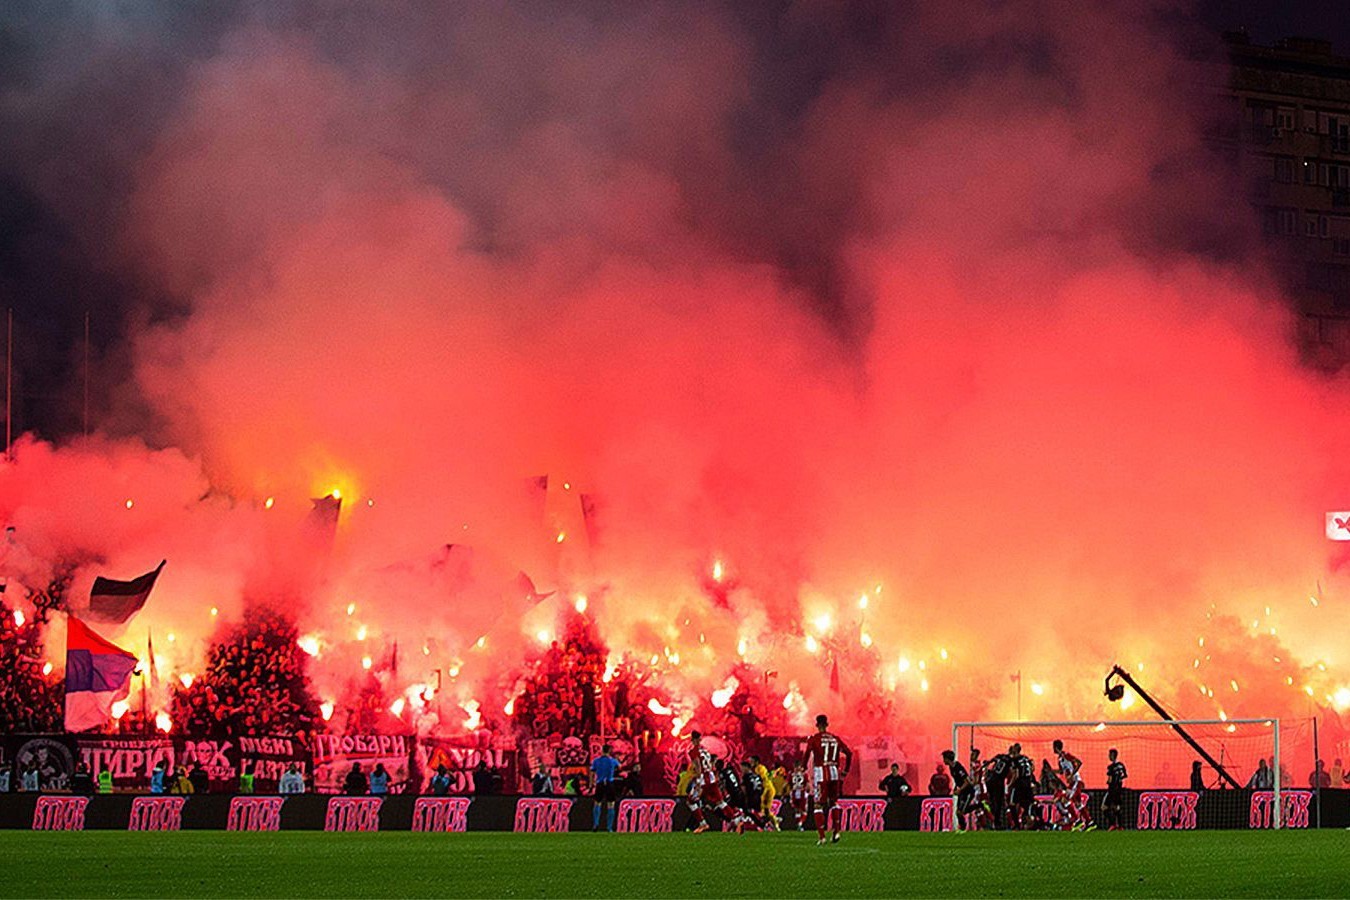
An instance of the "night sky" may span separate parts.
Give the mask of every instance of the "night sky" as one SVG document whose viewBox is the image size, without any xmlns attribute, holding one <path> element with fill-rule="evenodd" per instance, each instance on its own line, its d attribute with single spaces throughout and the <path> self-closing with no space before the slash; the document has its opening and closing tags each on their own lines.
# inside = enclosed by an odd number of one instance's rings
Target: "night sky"
<svg viewBox="0 0 1350 900">
<path fill-rule="evenodd" d="M 0 299 L 16 311 L 17 431 L 28 429 L 59 439 L 82 428 L 83 332 L 86 311 L 92 327 L 93 420 L 111 428 L 148 421 L 136 389 L 128 386 L 129 330 L 183 313 L 191 303 L 179 286 L 148 278 L 124 238 L 121 219 L 137 163 L 177 104 L 183 79 L 218 50 L 222 39 L 248 21 L 258 27 L 310 30 L 323 51 L 340 60 L 357 44 L 383 64 L 417 66 L 416 52 L 402 58 L 398 23 L 374 28 L 357 6 L 300 3 L 255 5 L 50 2 L 15 0 L 0 8 Z M 791 179 L 772 167 L 777 148 L 824 85 L 855 68 L 882 72 L 888 35 L 906 28 L 906 4 L 876 3 L 835 4 L 832 29 L 803 35 L 783 29 L 791 3 L 724 4 L 756 51 L 750 111 L 731 139 L 741 155 L 736 180 L 762 197 L 761 208 L 706 208 L 703 224 L 745 253 L 779 268 L 810 292 L 820 310 L 844 335 L 866 331 L 866 317 L 855 315 L 831 257 L 839 223 L 851 217 L 854 197 L 845 183 L 830 195 L 810 198 L 812 224 L 797 232 L 774 230 L 778 212 L 803 201 Z M 1350 16 L 1338 0 L 1201 0 L 1197 9 L 1165 4 L 1159 18 L 1190 48 L 1203 48 L 1221 31 L 1244 26 L 1259 43 L 1291 34 L 1325 37 L 1350 52 Z M 945 78 L 975 62 L 958 54 L 930 63 L 929 77 Z M 490 199 L 459 196 L 466 207 L 490 218 Z M 588 14 L 596 23 L 614 15 L 614 8 L 592 3 Z M 897 65 L 907 78 L 923 77 L 914 66 Z"/>
</svg>

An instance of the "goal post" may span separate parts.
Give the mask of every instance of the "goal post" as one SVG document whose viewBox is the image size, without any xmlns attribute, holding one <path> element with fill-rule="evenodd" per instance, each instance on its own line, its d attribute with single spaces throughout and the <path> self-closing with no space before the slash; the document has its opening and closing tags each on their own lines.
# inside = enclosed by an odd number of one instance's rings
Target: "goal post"
<svg viewBox="0 0 1350 900">
<path fill-rule="evenodd" d="M 1092 798 L 1093 816 L 1103 808 L 1109 752 L 1113 747 L 1128 771 L 1122 798 L 1112 805 L 1127 808 L 1123 817 L 1140 828 L 1280 828 L 1306 817 L 1308 799 L 1292 785 L 1280 753 L 1280 719 L 1272 717 L 1231 719 L 1039 721 L 969 721 L 952 723 L 952 746 L 957 759 L 969 767 L 971 747 L 978 748 L 985 761 L 1019 743 L 1033 763 L 1040 786 L 1038 798 L 1053 813 L 1048 795 L 1053 794 L 1054 779 L 1044 770 L 1057 768 L 1053 741 L 1063 740 L 1065 751 L 1081 760 L 1081 777 Z M 1114 819 L 1122 818 L 1121 809 L 1113 809 Z M 1200 790 L 1191 789 L 1198 779 Z"/>
</svg>

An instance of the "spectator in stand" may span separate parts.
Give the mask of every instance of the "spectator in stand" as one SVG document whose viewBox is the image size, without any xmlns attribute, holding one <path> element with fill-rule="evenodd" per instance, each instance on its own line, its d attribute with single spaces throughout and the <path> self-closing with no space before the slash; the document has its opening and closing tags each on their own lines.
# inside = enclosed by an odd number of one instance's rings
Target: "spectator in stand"
<svg viewBox="0 0 1350 900">
<path fill-rule="evenodd" d="M 452 779 L 447 768 L 444 764 L 440 764 L 431 778 L 428 784 L 428 790 L 432 796 L 445 796 L 449 795 L 452 784 Z"/>
<path fill-rule="evenodd" d="M 553 780 L 545 766 L 541 764 L 536 772 L 531 779 L 531 791 L 533 796 L 552 796 L 554 792 Z"/>
<path fill-rule="evenodd" d="M 475 795 L 489 795 L 494 793 L 495 779 L 485 760 L 480 760 L 472 773 L 472 778 Z"/>
<path fill-rule="evenodd" d="M 305 793 L 305 780 L 296 763 L 291 763 L 280 779 L 278 785 L 278 793 L 283 795 L 300 794 Z"/>
<path fill-rule="evenodd" d="M 255 791 L 255 783 L 254 764 L 248 763 L 243 768 L 239 777 L 238 794 L 253 794 Z"/>
<path fill-rule="evenodd" d="M 35 763 L 30 763 L 27 768 L 23 771 L 21 778 L 21 790 L 25 792 L 40 792 L 40 778 L 38 769 Z"/>
<path fill-rule="evenodd" d="M 1324 760 L 1318 759 L 1315 763 L 1315 767 L 1309 776 L 1309 786 L 1315 789 L 1320 789 L 1329 788 L 1333 785 L 1329 774 L 1326 770 Z"/>
<path fill-rule="evenodd" d="M 73 794 L 78 795 L 91 796 L 94 792 L 94 783 L 87 764 L 81 760 L 77 765 L 71 780 L 71 790 Z"/>
<path fill-rule="evenodd" d="M 1350 779 L 1347 778 L 1343 766 L 1342 758 L 1336 758 L 1333 763 L 1330 773 L 1331 787 L 1338 789 L 1343 788 Z"/>
<path fill-rule="evenodd" d="M 383 797 L 388 796 L 390 777 L 382 762 L 378 762 L 369 779 L 370 794 Z"/>
<path fill-rule="evenodd" d="M 194 790 L 194 794 L 206 794 L 210 792 L 210 779 L 208 774 L 199 762 L 195 761 L 187 776 L 192 783 Z"/>
<path fill-rule="evenodd" d="M 1190 790 L 1198 793 L 1206 790 L 1201 760 L 1195 760 L 1193 762 L 1190 774 Z"/>
<path fill-rule="evenodd" d="M 13 764 L 0 765 L 0 793 L 7 793 L 11 792 L 14 781 L 13 776 Z"/>
<path fill-rule="evenodd" d="M 166 763 L 162 760 L 155 764 L 150 780 L 150 790 L 151 794 L 158 795 L 166 793 L 168 789 Z"/>
<path fill-rule="evenodd" d="M 1267 764 L 1264 758 L 1258 759 L 1258 767 L 1249 780 L 1247 787 L 1253 790 L 1267 791 L 1273 789 L 1274 773 Z"/>
<path fill-rule="evenodd" d="M 635 758 L 622 781 L 621 794 L 632 797 L 640 797 L 643 793 L 640 762 Z"/>
<path fill-rule="evenodd" d="M 951 778 L 940 762 L 928 783 L 928 796 L 943 797 L 950 796 L 952 787 Z"/>
<path fill-rule="evenodd" d="M 179 795 L 190 795 L 194 793 L 194 788 L 192 783 L 187 774 L 185 767 L 178 766 L 170 783 L 169 793 Z"/>
<path fill-rule="evenodd" d="M 879 789 L 882 790 L 888 800 L 897 800 L 911 793 L 911 786 L 900 772 L 898 763 L 892 763 L 889 774 L 882 779 L 879 784 Z"/>
<path fill-rule="evenodd" d="M 98 786 L 98 793 L 103 794 L 112 794 L 114 786 L 111 772 L 106 766 L 99 771 L 97 782 Z"/>
<path fill-rule="evenodd" d="M 366 795 L 369 791 L 369 781 L 366 775 L 362 770 L 360 763 L 353 763 L 351 769 L 344 780 L 344 794 L 352 796 Z"/>
</svg>

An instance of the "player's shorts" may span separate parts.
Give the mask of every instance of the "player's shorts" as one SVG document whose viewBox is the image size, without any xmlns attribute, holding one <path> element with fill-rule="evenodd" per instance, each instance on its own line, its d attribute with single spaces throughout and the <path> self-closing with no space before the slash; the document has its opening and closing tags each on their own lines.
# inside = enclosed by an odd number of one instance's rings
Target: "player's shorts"
<svg viewBox="0 0 1350 900">
<path fill-rule="evenodd" d="M 614 803 L 617 798 L 617 786 L 614 781 L 597 783 L 593 796 L 593 802 L 598 803 Z"/>
<path fill-rule="evenodd" d="M 828 809 L 834 807 L 842 794 L 842 780 L 826 780 L 816 782 L 814 786 L 814 799 L 817 806 L 822 809 Z"/>
<path fill-rule="evenodd" d="M 703 784 L 700 789 L 700 798 L 701 802 L 717 807 L 725 802 L 725 796 L 720 786 L 715 784 Z"/>
<path fill-rule="evenodd" d="M 975 805 L 975 792 L 973 786 L 968 785 L 956 792 L 955 799 L 956 810 L 958 814 L 964 814 L 970 811 Z"/>
<path fill-rule="evenodd" d="M 1035 801 L 1035 794 L 1033 786 L 1030 781 L 1024 779 L 1020 779 L 1012 786 L 1011 800 L 1016 807 L 1029 808 Z"/>
</svg>

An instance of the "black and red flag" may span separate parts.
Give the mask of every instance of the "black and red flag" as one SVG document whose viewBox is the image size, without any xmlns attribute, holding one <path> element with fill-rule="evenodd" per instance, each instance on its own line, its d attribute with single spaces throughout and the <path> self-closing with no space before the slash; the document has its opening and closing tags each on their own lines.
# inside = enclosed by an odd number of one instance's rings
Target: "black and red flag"
<svg viewBox="0 0 1350 900">
<path fill-rule="evenodd" d="M 103 624 L 122 624 L 138 612 L 146 602 L 166 561 L 162 562 L 152 571 L 129 581 L 121 581 L 98 576 L 91 591 L 89 608 L 86 619 Z"/>
</svg>

